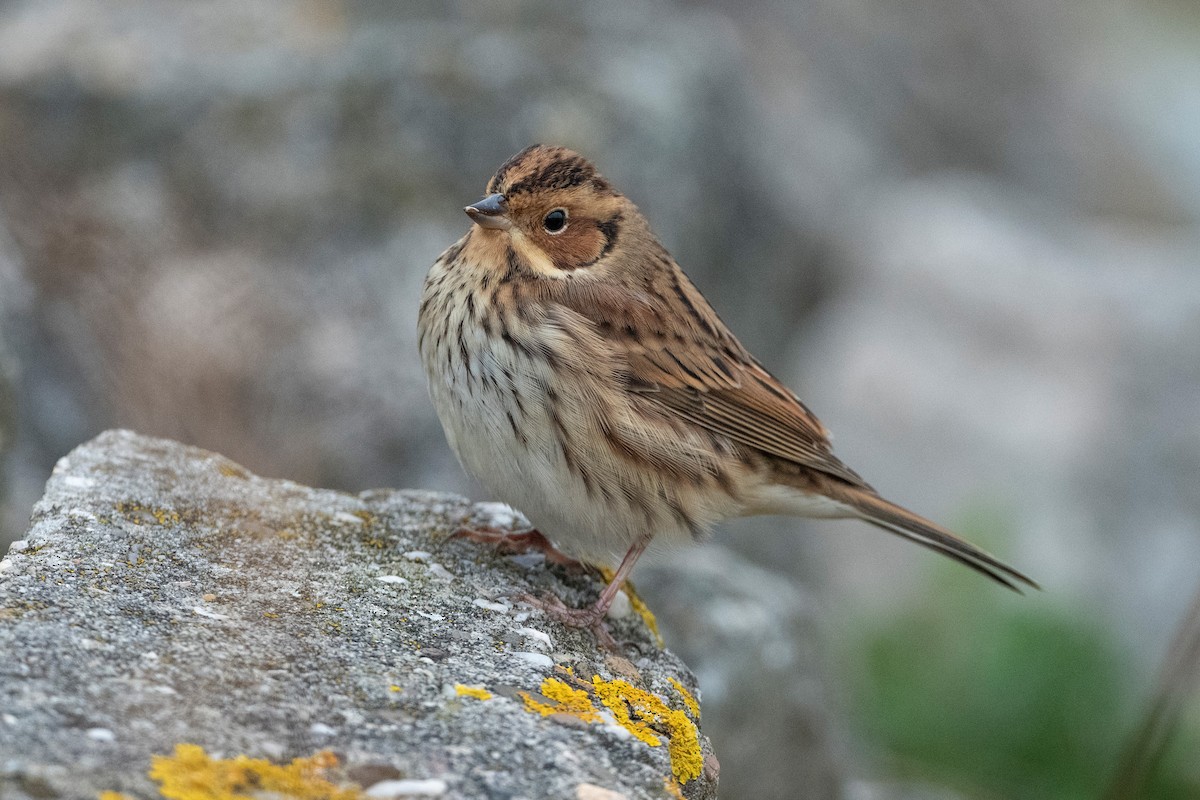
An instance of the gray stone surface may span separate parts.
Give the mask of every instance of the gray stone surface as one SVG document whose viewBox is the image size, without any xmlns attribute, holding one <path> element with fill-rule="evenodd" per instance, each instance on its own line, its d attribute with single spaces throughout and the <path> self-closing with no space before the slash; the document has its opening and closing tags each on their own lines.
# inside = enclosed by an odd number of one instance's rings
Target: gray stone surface
<svg viewBox="0 0 1200 800">
<path fill-rule="evenodd" d="M 694 670 L 704 693 L 705 724 L 722 759 L 721 795 L 731 798 L 827 799 L 848 796 L 847 760 L 842 746 L 848 735 L 837 715 L 822 654 L 826 651 L 821 620 L 826 617 L 817 598 L 782 575 L 758 567 L 723 546 L 712 544 L 681 553 L 678 559 L 650 566 L 637 575 L 637 587 L 655 612 L 666 640 Z"/>
<path fill-rule="evenodd" d="M 56 468 L 27 534 L 0 563 L 0 792 L 2 798 L 93 798 L 103 789 L 157 797 L 147 773 L 153 754 L 170 754 L 178 743 L 200 744 L 212 757 L 242 754 L 281 761 L 328 749 L 338 754 L 340 780 L 423 780 L 432 794 L 460 798 L 608 798 L 600 788 L 628 798 L 670 798 L 668 746 L 650 747 L 610 721 L 589 724 L 566 713 L 548 717 L 529 711 L 519 691 L 537 692 L 547 676 L 573 680 L 557 668 L 570 667 L 578 678 L 622 679 L 651 691 L 677 710 L 684 705 L 673 678 L 695 691 L 695 681 L 680 659 L 656 646 L 636 614 L 611 623 L 623 645 L 620 656 L 597 651 L 592 635 L 566 629 L 510 599 L 522 593 L 552 590 L 577 604 L 599 588 L 594 578 L 539 563 L 539 556 L 507 556 L 447 534 L 462 522 L 511 524 L 512 513 L 443 494 L 378 490 L 356 496 L 255 477 L 223 456 L 163 440 L 113 430 L 71 452 Z M 703 736 L 707 772 L 682 788 L 688 798 L 714 798 L 716 762 Z M 456 684 L 485 687 L 495 696 L 484 701 L 457 693 Z"/>
</svg>

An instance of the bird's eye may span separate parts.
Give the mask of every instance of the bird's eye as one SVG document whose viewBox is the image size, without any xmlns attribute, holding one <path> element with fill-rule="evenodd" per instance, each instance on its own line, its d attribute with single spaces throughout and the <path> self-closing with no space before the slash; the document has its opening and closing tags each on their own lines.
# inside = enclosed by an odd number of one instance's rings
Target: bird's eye
<svg viewBox="0 0 1200 800">
<path fill-rule="evenodd" d="M 551 234 L 556 234 L 565 229 L 567 222 L 567 213 L 565 209 L 561 208 L 556 208 L 551 211 L 544 217 L 543 222 L 544 229 Z"/>
</svg>

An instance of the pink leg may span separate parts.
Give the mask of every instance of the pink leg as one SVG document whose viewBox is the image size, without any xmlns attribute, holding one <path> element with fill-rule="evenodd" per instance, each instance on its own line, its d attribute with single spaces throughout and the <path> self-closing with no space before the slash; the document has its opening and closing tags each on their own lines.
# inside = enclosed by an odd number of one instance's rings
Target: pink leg
<svg viewBox="0 0 1200 800">
<path fill-rule="evenodd" d="M 594 604 L 584 609 L 569 608 L 559 598 L 552 596 L 542 599 L 527 596 L 520 598 L 540 608 L 550 617 L 570 627 L 582 628 L 591 630 L 602 647 L 616 650 L 616 643 L 604 623 L 604 617 L 637 561 L 652 539 L 653 534 L 648 533 L 642 535 L 627 551 L 613 577 Z"/>
<path fill-rule="evenodd" d="M 642 535 L 628 550 L 612 579 L 602 592 L 596 603 L 591 607 L 597 618 L 602 618 L 608 611 L 617 593 L 625 583 L 636 563 L 651 541 L 653 534 L 646 533 Z"/>
</svg>

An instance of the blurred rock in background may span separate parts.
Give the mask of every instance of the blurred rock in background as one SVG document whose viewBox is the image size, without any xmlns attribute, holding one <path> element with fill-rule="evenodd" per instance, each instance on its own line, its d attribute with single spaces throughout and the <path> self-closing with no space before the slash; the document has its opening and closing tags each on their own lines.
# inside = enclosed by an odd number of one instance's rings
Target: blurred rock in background
<svg viewBox="0 0 1200 800">
<path fill-rule="evenodd" d="M 461 211 L 506 156 L 535 140 L 578 148 L 642 207 L 665 242 L 746 344 L 804 398 L 835 433 L 838 452 L 887 495 L 986 542 L 1050 589 L 1035 603 L 1074 603 L 1101 615 L 1150 672 L 1193 588 L 1200 547 L 1200 149 L 1200 14 L 1191 5 L 1123 0 L 622 2 L 569 7 L 533 0 L 488 3 L 218 2 L 202 4 L 44 0 L 0 7 L 0 480 L 0 542 L 19 533 L 55 459 L 103 429 L 119 425 L 217 450 L 261 473 L 334 488 L 423 487 L 479 493 L 455 465 L 428 402 L 415 350 L 416 299 L 427 265 L 468 227 Z M 801 524 L 771 519 L 727 525 L 720 541 L 822 594 L 838 634 L 857 608 L 885 609 L 922 590 L 933 557 L 854 523 Z"/>
</svg>

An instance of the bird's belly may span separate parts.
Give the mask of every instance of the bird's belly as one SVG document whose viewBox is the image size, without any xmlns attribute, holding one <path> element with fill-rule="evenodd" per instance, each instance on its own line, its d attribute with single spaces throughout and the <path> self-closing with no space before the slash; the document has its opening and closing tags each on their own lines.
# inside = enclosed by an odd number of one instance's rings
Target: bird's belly
<svg viewBox="0 0 1200 800">
<path fill-rule="evenodd" d="M 615 564 L 629 547 L 647 530 L 655 535 L 657 547 L 689 543 L 715 520 L 730 515 L 711 512 L 711 499 L 680 498 L 663 474 L 621 461 L 598 432 L 598 422 L 589 416 L 595 403 L 577 384 L 564 379 L 547 363 L 480 332 L 467 332 L 470 359 L 460 359 L 458 353 L 426 354 L 425 364 L 434 403 L 450 444 L 465 469 L 487 487 L 494 497 L 519 509 L 541 531 L 571 555 L 594 564 Z M 700 504 L 707 506 L 692 518 L 679 509 L 691 510 Z"/>
</svg>

